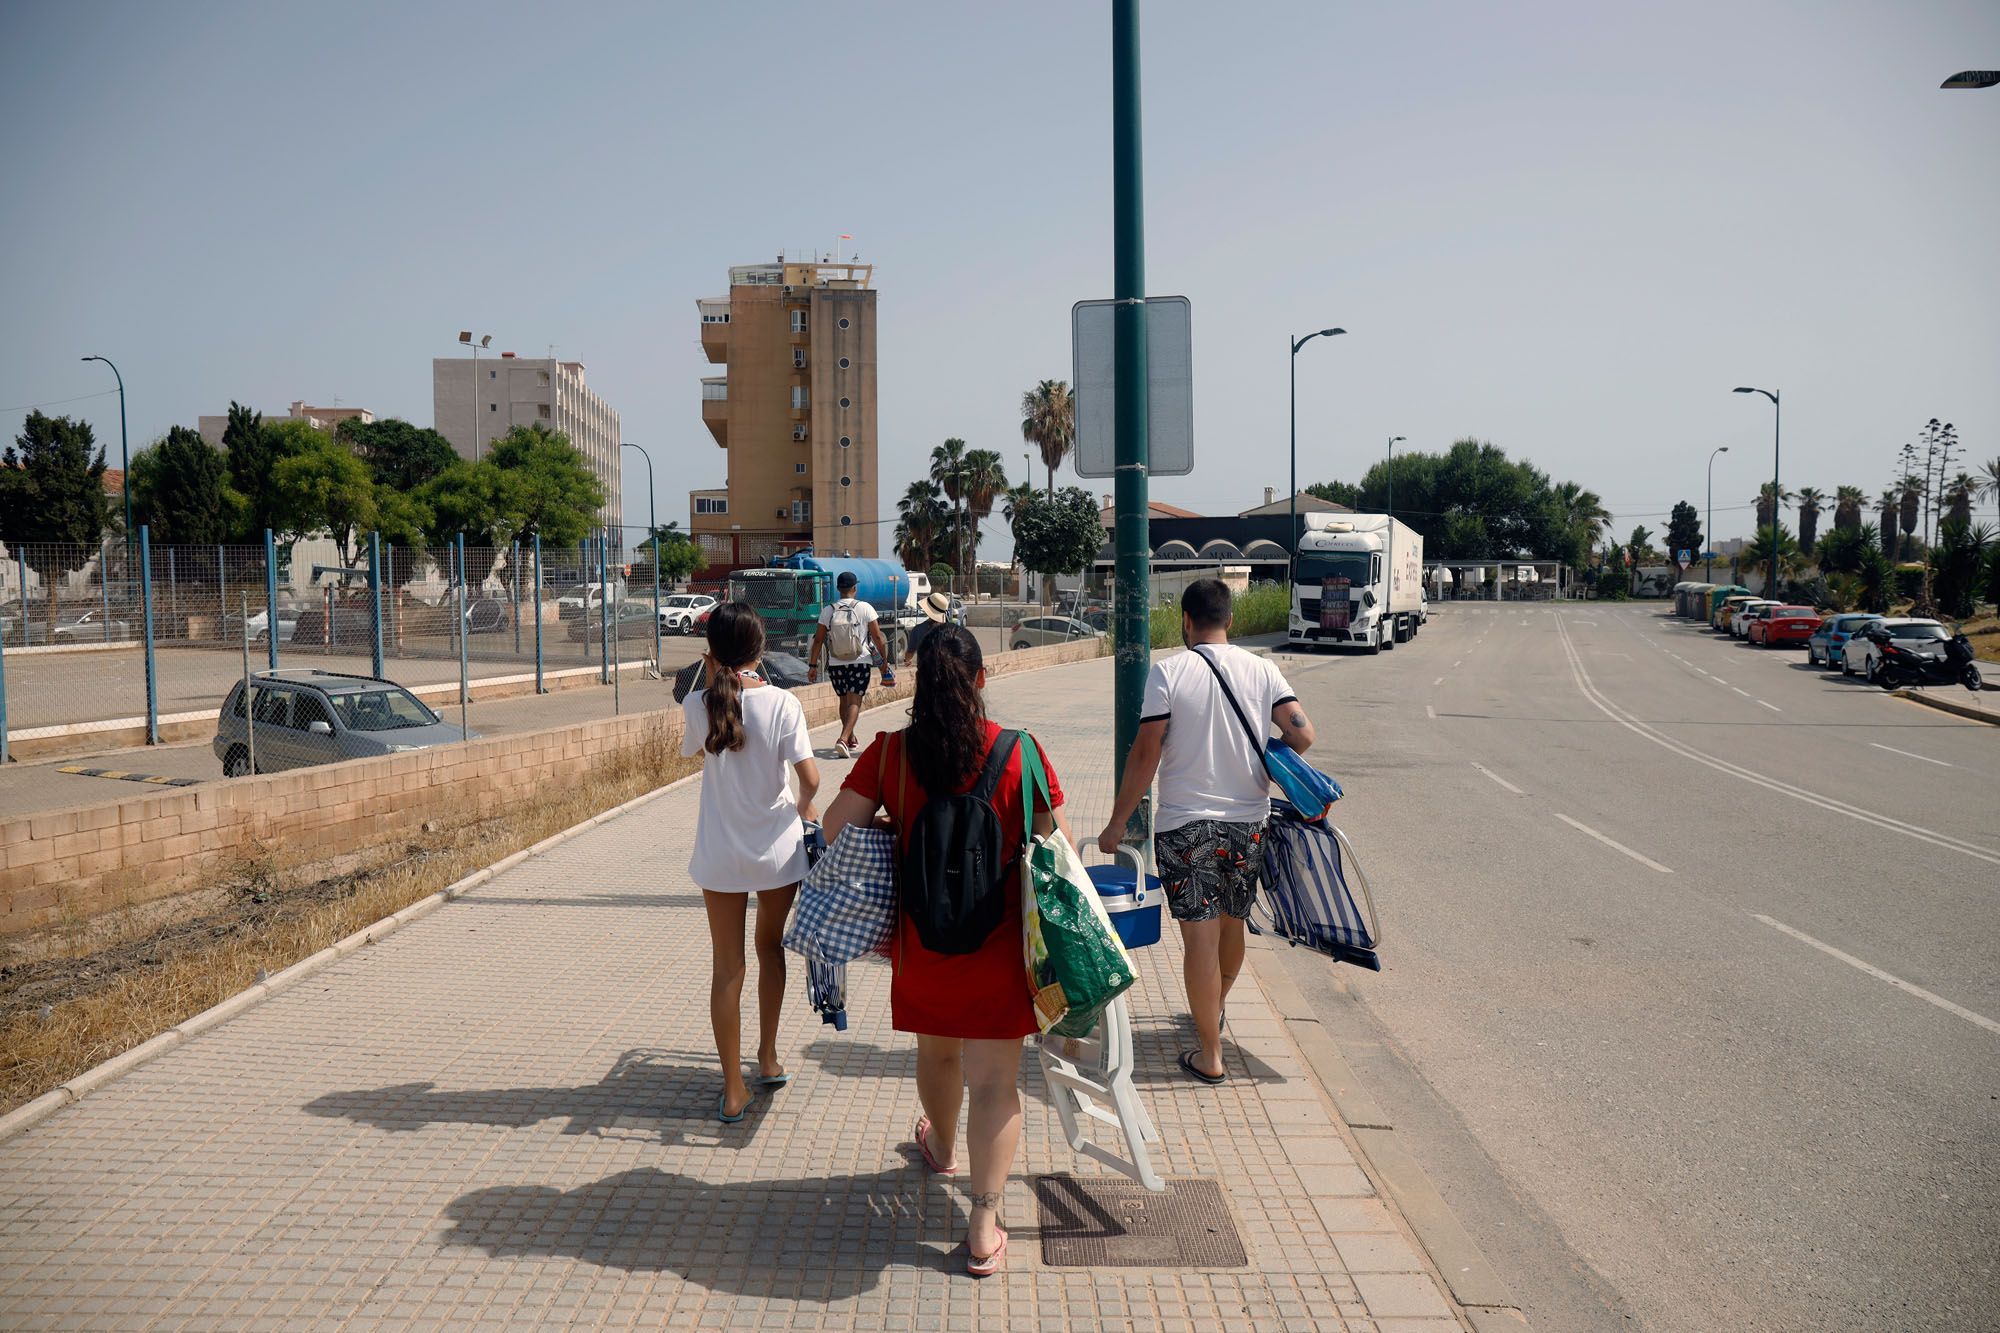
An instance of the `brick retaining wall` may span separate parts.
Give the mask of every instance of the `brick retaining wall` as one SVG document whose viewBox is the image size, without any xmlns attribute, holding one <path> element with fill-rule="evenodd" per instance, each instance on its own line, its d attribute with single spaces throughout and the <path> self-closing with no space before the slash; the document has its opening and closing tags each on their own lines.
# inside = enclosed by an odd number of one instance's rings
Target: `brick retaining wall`
<svg viewBox="0 0 2000 1333">
<path fill-rule="evenodd" d="M 495 814 L 546 785 L 569 783 L 628 762 L 655 746 L 679 747 L 682 715 L 676 707 L 378 758 L 232 780 L 0 821 L 0 953 L 51 926 L 75 924 L 204 889 L 216 873 L 263 856 L 294 870 L 331 865 L 409 836 L 428 822 L 456 825 Z M 987 670 L 995 676 L 1097 657 L 1101 640 L 993 655 Z M 796 689 L 812 726 L 834 721 L 838 710 L 830 688 L 823 684 Z M 905 672 L 897 688 L 871 693 L 871 705 L 909 696 L 912 673 Z"/>
</svg>

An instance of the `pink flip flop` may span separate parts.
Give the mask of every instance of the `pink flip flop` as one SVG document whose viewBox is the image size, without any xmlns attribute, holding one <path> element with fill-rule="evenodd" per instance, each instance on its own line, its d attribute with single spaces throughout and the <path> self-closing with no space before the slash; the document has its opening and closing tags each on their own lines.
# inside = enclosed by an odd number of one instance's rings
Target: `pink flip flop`
<svg viewBox="0 0 2000 1333">
<path fill-rule="evenodd" d="M 957 1169 L 955 1163 L 941 1163 L 934 1154 L 928 1141 L 932 1123 L 927 1116 L 920 1116 L 914 1127 L 913 1136 L 928 1170 L 933 1174 L 941 1176 L 953 1176 Z"/>
<path fill-rule="evenodd" d="M 1001 1229 L 999 1244 L 991 1253 L 983 1257 L 972 1254 L 968 1240 L 968 1253 L 967 1272 L 971 1277 L 980 1278 L 991 1276 L 998 1271 L 1000 1261 L 1006 1250 L 1008 1242 L 1008 1234 Z"/>
</svg>

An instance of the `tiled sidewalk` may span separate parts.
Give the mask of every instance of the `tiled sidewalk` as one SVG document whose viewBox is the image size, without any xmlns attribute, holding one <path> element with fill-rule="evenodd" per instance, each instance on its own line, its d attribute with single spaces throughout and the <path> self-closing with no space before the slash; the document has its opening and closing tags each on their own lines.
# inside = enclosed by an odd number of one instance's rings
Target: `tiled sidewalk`
<svg viewBox="0 0 2000 1333">
<path fill-rule="evenodd" d="M 1230 1000 L 1229 1085 L 1206 1090 L 1180 1076 L 1174 1055 L 1188 1044 L 1173 937 L 1145 953 L 1132 1005 L 1161 1175 L 1219 1180 L 1249 1256 L 1244 1269 L 1042 1268 L 1030 1176 L 1105 1173 L 1064 1146 L 1030 1055 L 1024 1144 L 1002 1211 L 1013 1237 L 1001 1277 L 979 1283 L 963 1276 L 964 1187 L 928 1181 L 907 1137 L 916 1112 L 912 1043 L 888 1030 L 886 969 L 851 970 L 849 1032 L 824 1027 L 804 1004 L 802 971 L 794 964 L 782 1041 L 795 1080 L 734 1127 L 713 1119 L 718 1082 L 706 1016 L 707 946 L 699 896 L 684 874 L 698 794 L 690 783 L 496 877 L 475 892 L 126 1076 L 0 1147 L 0 1328 L 192 1330 L 453 1328 L 1443 1330 L 1462 1326 L 1395 1217 L 1354 1162 L 1346 1134 L 1250 975 Z M 1109 807 L 1109 660 L 994 681 L 992 715 L 1041 735 L 1069 793 L 1074 833 L 1088 842 Z M 865 716 L 864 732 L 901 722 L 900 709 Z M 821 761 L 831 791 L 847 766 Z"/>
</svg>

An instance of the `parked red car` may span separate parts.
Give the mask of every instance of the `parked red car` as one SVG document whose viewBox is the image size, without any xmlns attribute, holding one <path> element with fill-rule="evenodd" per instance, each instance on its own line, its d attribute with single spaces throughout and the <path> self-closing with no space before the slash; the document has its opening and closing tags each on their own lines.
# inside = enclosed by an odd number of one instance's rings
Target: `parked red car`
<svg viewBox="0 0 2000 1333">
<path fill-rule="evenodd" d="M 1774 606 L 1761 608 L 1757 617 L 1750 622 L 1746 638 L 1752 644 L 1769 648 L 1783 646 L 1803 647 L 1823 621 L 1814 608 L 1805 606 Z"/>
</svg>

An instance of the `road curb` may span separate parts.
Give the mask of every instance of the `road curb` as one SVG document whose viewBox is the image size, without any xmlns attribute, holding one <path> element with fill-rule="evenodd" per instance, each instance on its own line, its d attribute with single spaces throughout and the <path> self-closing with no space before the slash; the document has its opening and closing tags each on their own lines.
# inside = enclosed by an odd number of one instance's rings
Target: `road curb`
<svg viewBox="0 0 2000 1333">
<path fill-rule="evenodd" d="M 640 795 L 469 874 L 441 890 L 395 912 L 106 1061 L 71 1078 L 60 1086 L 0 1118 L 0 1143 L 10 1139 L 160 1055 L 254 1007 L 367 945 L 383 940 L 406 924 L 422 919 L 506 869 L 565 842 L 701 777 L 698 771 Z"/>
<path fill-rule="evenodd" d="M 1908 688 L 1894 690 L 1894 696 L 1929 708 L 1990 725 L 2000 725 L 2000 717 L 1991 712 L 1944 698 L 1924 694 Z"/>
<path fill-rule="evenodd" d="M 1276 964 L 1277 950 L 1268 944 L 1258 946 L 1271 965 L 1256 967 L 1258 982 L 1350 1131 L 1367 1168 L 1393 1200 L 1477 1333 L 1529 1328 L 1529 1324 L 1508 1287 L 1415 1158 L 1402 1147 L 1391 1121 L 1345 1060 L 1335 1039 L 1328 1033 L 1299 990 Z"/>
</svg>

